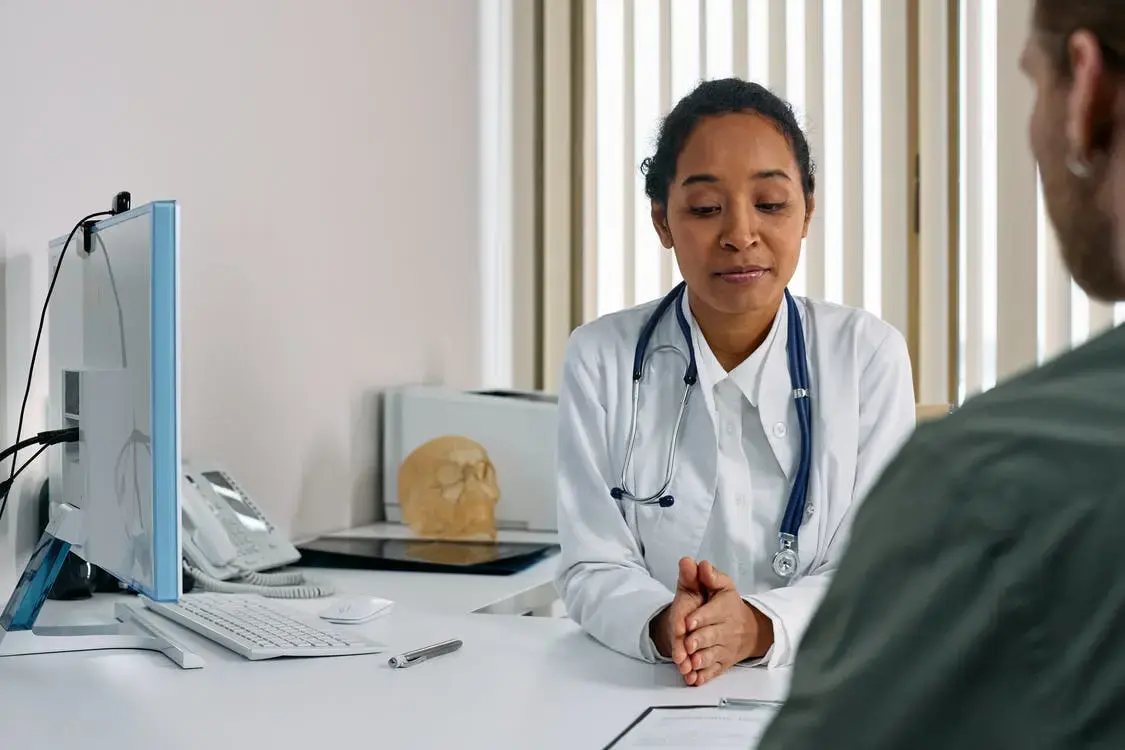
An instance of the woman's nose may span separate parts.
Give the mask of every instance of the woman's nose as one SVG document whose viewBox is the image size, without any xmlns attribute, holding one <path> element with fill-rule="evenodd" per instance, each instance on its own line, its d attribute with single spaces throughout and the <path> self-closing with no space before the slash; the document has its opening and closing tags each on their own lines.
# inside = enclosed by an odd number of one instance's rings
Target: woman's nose
<svg viewBox="0 0 1125 750">
<path fill-rule="evenodd" d="M 751 248 L 758 241 L 758 217 L 754 211 L 742 208 L 728 210 L 725 214 L 725 222 L 721 239 L 722 246 L 726 249 L 736 252 Z"/>
</svg>

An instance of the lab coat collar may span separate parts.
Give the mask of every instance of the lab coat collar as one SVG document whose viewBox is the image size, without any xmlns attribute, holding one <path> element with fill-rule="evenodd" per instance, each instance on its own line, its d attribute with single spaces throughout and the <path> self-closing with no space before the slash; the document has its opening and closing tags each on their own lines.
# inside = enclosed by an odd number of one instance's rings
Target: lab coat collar
<svg viewBox="0 0 1125 750">
<path fill-rule="evenodd" d="M 779 356 L 785 360 L 785 339 L 787 332 L 787 317 L 783 303 L 775 315 L 766 339 L 747 359 L 727 373 L 720 364 L 708 344 L 691 310 L 685 293 L 681 303 L 684 313 L 690 325 L 696 351 L 701 387 L 706 392 L 711 394 L 717 384 L 728 378 L 736 385 L 751 405 L 757 407 L 761 401 L 763 383 L 768 361 Z"/>
<path fill-rule="evenodd" d="M 765 434 L 777 461 L 789 480 L 793 478 L 798 450 L 799 428 L 793 403 L 791 379 L 788 368 L 787 345 L 789 319 L 787 307 L 783 298 L 765 341 L 750 357 L 729 373 L 725 372 L 708 345 L 692 313 L 686 292 L 680 302 L 691 328 L 699 372 L 699 386 L 710 414 L 714 414 L 716 409 L 713 390 L 716 384 L 729 377 L 737 386 L 750 404 L 756 408 Z M 676 343 L 682 348 L 682 339 Z M 802 305 L 798 299 L 798 312 Z M 800 319 L 794 324 L 802 325 Z"/>
</svg>

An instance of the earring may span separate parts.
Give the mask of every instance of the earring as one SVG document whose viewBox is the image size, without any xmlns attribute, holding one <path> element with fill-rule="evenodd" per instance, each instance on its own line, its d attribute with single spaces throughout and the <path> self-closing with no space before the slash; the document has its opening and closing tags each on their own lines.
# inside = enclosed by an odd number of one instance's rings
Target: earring
<svg viewBox="0 0 1125 750">
<path fill-rule="evenodd" d="M 1076 177 L 1080 179 L 1085 179 L 1089 177 L 1090 173 L 1090 166 L 1087 160 L 1074 154 L 1069 154 L 1066 159 L 1066 165 L 1069 171 Z"/>
</svg>

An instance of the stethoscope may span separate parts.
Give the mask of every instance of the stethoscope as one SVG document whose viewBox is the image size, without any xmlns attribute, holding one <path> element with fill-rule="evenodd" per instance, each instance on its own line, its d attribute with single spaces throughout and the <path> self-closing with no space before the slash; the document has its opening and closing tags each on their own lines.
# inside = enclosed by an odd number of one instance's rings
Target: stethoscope
<svg viewBox="0 0 1125 750">
<path fill-rule="evenodd" d="M 632 375 L 630 429 L 626 454 L 622 467 L 619 487 L 612 488 L 610 494 L 616 500 L 627 499 L 643 505 L 657 505 L 665 509 L 673 505 L 674 497 L 667 493 L 674 475 L 678 439 L 690 394 L 699 380 L 692 335 L 681 304 L 686 283 L 680 282 L 658 305 L 641 330 L 635 350 Z M 643 378 L 646 352 L 656 327 L 663 316 L 673 304 L 678 325 L 687 346 L 686 367 L 683 377 L 685 386 L 670 441 L 663 484 L 655 493 L 641 497 L 629 490 L 627 480 L 636 438 L 640 385 Z M 779 533 L 779 548 L 772 560 L 772 570 L 780 577 L 787 579 L 794 577 L 798 567 L 797 536 L 804 515 L 808 491 L 811 459 L 811 410 L 806 350 L 803 329 L 795 302 L 787 288 L 784 293 L 788 315 L 787 360 L 800 431 L 800 459 Z M 653 349 L 653 354 L 670 349 L 683 357 L 683 353 L 674 345 L 666 344 Z"/>
</svg>

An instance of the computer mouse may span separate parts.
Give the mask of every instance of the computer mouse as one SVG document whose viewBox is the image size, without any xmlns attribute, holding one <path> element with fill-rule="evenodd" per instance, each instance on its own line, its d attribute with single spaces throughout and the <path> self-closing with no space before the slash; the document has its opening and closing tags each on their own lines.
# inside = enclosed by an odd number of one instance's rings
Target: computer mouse
<svg viewBox="0 0 1125 750">
<path fill-rule="evenodd" d="M 318 614 L 321 618 L 337 624 L 356 624 L 365 622 L 389 613 L 393 606 L 393 602 L 389 600 L 370 596 L 347 596 L 337 598 L 331 605 Z"/>
</svg>

